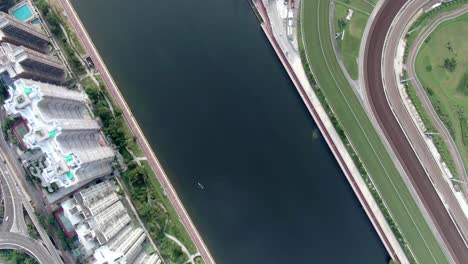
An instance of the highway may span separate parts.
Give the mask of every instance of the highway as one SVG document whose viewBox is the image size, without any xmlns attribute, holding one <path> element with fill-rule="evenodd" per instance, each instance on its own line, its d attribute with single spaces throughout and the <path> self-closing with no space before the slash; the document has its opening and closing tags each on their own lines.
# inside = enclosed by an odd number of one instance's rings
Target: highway
<svg viewBox="0 0 468 264">
<path fill-rule="evenodd" d="M 8 176 L 9 172 L 2 167 L 0 167 L 0 180 L 2 184 L 2 192 L 4 199 L 4 219 L 0 228 L 1 231 L 14 232 L 18 233 L 27 234 L 28 231 L 24 218 L 22 200 L 23 199 L 18 193 L 18 187 L 14 181 Z"/>
<path fill-rule="evenodd" d="M 36 259 L 39 263 L 43 264 L 56 263 L 54 259 L 48 252 L 41 243 L 33 239 L 26 235 L 22 234 L 7 232 L 0 232 L 0 249 L 12 249 L 25 251 L 28 254 Z"/>
<path fill-rule="evenodd" d="M 4 215 L 3 220 L 0 226 L 0 232 L 10 231 L 12 227 L 13 223 L 13 220 L 15 216 L 15 206 L 13 202 L 13 194 L 10 187 L 8 187 L 8 183 L 2 172 L 0 172 L 0 178 L 1 196 L 3 201 Z"/>
<path fill-rule="evenodd" d="M 394 56 L 401 34 L 417 11 L 429 1 L 425 0 L 417 0 L 409 2 L 402 14 L 394 19 L 408 0 L 387 0 L 382 7 L 372 24 L 367 40 L 364 64 L 366 91 L 371 109 L 384 133 L 391 147 L 399 160 L 422 204 L 432 222 L 434 229 L 438 231 L 437 235 L 445 248 L 446 253 L 451 261 L 455 263 L 465 263 L 468 259 L 468 249 L 465 242 L 465 238 L 459 233 L 459 228 L 464 230 L 467 220 L 460 215 L 461 210 L 451 191 L 447 190 L 448 186 L 444 181 L 441 172 L 405 108 L 398 93 L 397 83 L 399 79 L 395 78 L 394 61 Z M 390 53 L 383 54 L 387 33 L 389 34 L 386 50 Z M 452 217 L 459 220 L 456 224 L 452 221 Z M 444 201 L 439 197 L 439 193 L 444 196 Z M 448 211 L 445 205 L 450 208 Z"/>
<path fill-rule="evenodd" d="M 16 160 L 14 160 L 15 155 L 11 151 L 2 134 L 0 132 L 0 178 L 5 211 L 3 223 L 0 227 L 0 247 L 14 249 L 13 246 L 18 246 L 29 254 L 37 259 L 42 264 L 48 264 L 63 263 L 57 250 L 47 234 L 40 225 L 34 213 L 34 210 L 30 203 L 30 199 L 23 186 L 24 172 L 17 165 Z M 25 210 L 32 221 L 42 240 L 42 243 L 33 239 L 28 236 L 28 229 L 25 222 L 23 210 Z M 46 247 L 41 244 L 44 243 Z M 47 262 L 41 262 L 42 260 Z"/>
</svg>

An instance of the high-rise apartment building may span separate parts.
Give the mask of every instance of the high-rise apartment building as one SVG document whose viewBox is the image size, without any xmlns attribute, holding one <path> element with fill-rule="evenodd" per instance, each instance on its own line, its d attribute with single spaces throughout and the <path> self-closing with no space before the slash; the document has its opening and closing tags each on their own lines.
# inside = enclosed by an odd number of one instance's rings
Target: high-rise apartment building
<svg viewBox="0 0 468 264">
<path fill-rule="evenodd" d="M 49 38 L 44 34 L 35 28 L 30 25 L 23 23 L 12 16 L 4 12 L 0 12 L 0 42 L 5 42 L 13 44 L 17 46 L 24 46 L 30 49 L 43 53 L 47 53 L 49 49 Z"/>
<path fill-rule="evenodd" d="M 77 186 L 81 183 L 86 183 L 97 178 L 110 174 L 112 170 L 111 162 L 114 158 L 114 151 L 107 146 L 100 133 L 100 126 L 92 117 L 87 106 L 87 96 L 83 93 L 50 84 L 24 79 L 15 80 L 10 90 L 11 97 L 4 103 L 8 114 L 20 116 L 27 121 L 29 131 L 23 136 L 22 141 L 27 148 L 42 151 L 44 159 L 40 174 L 34 176 L 40 177 L 43 187 L 50 187 L 53 183 L 59 188 L 67 188 Z M 74 189 L 70 188 L 68 192 L 63 192 L 63 197 Z"/>
</svg>

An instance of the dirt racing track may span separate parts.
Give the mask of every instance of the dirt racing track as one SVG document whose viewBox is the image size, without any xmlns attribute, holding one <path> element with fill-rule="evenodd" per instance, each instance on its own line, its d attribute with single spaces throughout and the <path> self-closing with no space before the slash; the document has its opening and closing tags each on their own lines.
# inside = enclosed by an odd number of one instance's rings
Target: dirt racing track
<svg viewBox="0 0 468 264">
<path fill-rule="evenodd" d="M 452 219 L 438 195 L 431 182 L 423 166 L 417 156 L 394 114 L 387 99 L 382 78 L 382 57 L 385 40 L 394 19 L 407 0 L 387 0 L 382 7 L 372 25 L 367 39 L 366 50 L 364 60 L 364 72 L 367 95 L 371 109 L 391 146 L 433 222 L 435 227 L 439 233 L 452 259 L 457 263 L 467 263 L 468 259 L 468 250 Z M 398 118 L 411 118 L 408 116 L 398 116 Z"/>
</svg>

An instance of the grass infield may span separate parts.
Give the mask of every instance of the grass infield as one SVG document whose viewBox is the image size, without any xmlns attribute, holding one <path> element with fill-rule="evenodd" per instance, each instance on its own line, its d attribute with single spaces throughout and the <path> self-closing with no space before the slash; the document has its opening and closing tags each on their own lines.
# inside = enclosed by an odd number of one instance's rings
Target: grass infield
<svg viewBox="0 0 468 264">
<path fill-rule="evenodd" d="M 468 51 L 468 13 L 456 18 L 445 22 L 438 26 L 425 41 L 418 53 L 416 58 L 415 67 L 417 76 L 428 95 L 439 116 L 450 132 L 455 142 L 462 157 L 466 168 L 468 168 L 468 58 L 466 55 Z M 443 66 L 446 59 L 455 59 L 456 65 L 452 71 Z"/>
</svg>

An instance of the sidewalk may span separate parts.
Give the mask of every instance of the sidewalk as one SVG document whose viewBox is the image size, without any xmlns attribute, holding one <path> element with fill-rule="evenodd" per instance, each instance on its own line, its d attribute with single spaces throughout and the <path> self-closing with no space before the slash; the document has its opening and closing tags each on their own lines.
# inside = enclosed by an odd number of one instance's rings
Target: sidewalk
<svg viewBox="0 0 468 264">
<path fill-rule="evenodd" d="M 184 207 L 158 160 L 127 104 L 120 92 L 110 73 L 104 63 L 77 14 L 73 8 L 69 0 L 60 0 L 63 7 L 85 49 L 89 54 L 93 61 L 97 70 L 100 72 L 106 86 L 117 104 L 121 109 L 125 119 L 136 138 L 156 175 L 164 190 L 168 198 L 174 207 L 181 221 L 187 230 L 190 236 L 203 259 L 208 264 L 214 264 L 215 262 L 209 251 L 197 230 Z"/>
</svg>

